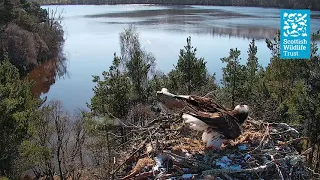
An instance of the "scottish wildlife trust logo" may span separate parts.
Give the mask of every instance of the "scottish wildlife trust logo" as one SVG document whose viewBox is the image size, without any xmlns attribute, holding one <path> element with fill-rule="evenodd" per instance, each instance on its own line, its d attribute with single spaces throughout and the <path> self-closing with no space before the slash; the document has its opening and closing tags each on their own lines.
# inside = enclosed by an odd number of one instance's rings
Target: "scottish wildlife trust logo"
<svg viewBox="0 0 320 180">
<path fill-rule="evenodd" d="M 310 59 L 310 44 L 311 39 L 310 34 L 310 10 L 288 10 L 282 9 L 284 10 L 280 10 L 280 59 Z"/>
</svg>

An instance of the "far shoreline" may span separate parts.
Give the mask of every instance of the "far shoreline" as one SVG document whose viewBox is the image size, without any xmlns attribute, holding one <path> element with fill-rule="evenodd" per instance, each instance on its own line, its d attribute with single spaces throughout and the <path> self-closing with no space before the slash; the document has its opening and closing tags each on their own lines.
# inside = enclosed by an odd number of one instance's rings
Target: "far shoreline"
<svg viewBox="0 0 320 180">
<path fill-rule="evenodd" d="M 280 9 L 309 9 L 313 11 L 320 11 L 320 9 L 313 8 L 307 7 L 309 8 L 303 7 L 288 7 L 270 6 L 266 6 L 248 5 L 241 5 L 215 4 L 208 4 L 190 3 L 147 3 L 38 3 L 42 6 L 46 6 L 63 5 L 91 5 L 95 6 L 104 5 L 143 5 L 162 6 L 212 6 L 231 7 L 252 7 L 261 8 Z"/>
<path fill-rule="evenodd" d="M 117 3 L 119 4 L 80 4 L 62 3 L 53 3 L 49 4 L 39 4 L 42 6 L 48 6 L 63 5 L 65 6 L 70 5 L 75 6 L 73 5 L 82 6 L 99 6 L 108 5 L 112 6 L 121 5 L 137 5 L 154 6 L 187 6 L 208 6 L 225 7 L 248 7 L 265 8 L 276 9 L 280 9 L 282 8 L 274 7 L 270 7 L 252 6 L 244 6 L 226 5 L 206 5 L 188 4 L 131 4 L 125 3 L 121 4 Z M 320 10 L 313 10 L 316 11 L 320 11 Z M 302 7 L 301 9 L 303 9 Z"/>
</svg>

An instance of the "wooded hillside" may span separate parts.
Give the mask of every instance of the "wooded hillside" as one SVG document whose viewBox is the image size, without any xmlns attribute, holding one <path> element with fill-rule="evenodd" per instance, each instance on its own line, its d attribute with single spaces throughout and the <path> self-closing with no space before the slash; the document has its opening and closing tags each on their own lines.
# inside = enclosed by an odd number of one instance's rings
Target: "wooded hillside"
<svg viewBox="0 0 320 180">
<path fill-rule="evenodd" d="M 10 62 L 18 68 L 21 74 L 23 74 L 29 71 L 39 64 L 40 64 L 51 59 L 62 59 L 61 51 L 64 41 L 63 34 L 64 34 L 61 24 L 54 18 L 58 18 L 58 14 L 55 12 L 50 10 L 42 9 L 38 3 L 33 2 L 29 2 L 25 0 L 0 0 L 0 54 L 1 60 L 7 53 Z"/>
</svg>

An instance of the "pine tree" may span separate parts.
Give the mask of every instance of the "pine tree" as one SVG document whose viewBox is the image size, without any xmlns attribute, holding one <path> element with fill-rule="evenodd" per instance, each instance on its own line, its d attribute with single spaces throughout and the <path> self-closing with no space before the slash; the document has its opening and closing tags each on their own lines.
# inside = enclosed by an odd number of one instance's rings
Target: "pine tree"
<svg viewBox="0 0 320 180">
<path fill-rule="evenodd" d="M 174 70 L 172 70 L 169 74 L 170 83 L 173 91 L 178 91 L 181 93 L 187 93 L 189 94 L 196 91 L 199 91 L 205 86 L 214 84 L 214 82 L 208 80 L 210 79 L 212 80 L 206 68 L 206 63 L 203 58 L 196 58 L 196 51 L 198 50 L 191 45 L 191 37 L 187 37 L 187 44 L 184 48 L 180 50 L 179 58 Z"/>
<path fill-rule="evenodd" d="M 132 95 L 131 99 L 137 103 L 146 103 L 150 95 L 150 87 L 148 86 L 148 82 L 150 75 L 152 75 L 155 65 L 155 59 L 153 55 L 149 53 L 142 49 L 139 40 L 139 34 L 133 26 L 131 26 L 120 34 L 121 59 L 121 63 L 122 63 L 127 74 L 131 81 L 132 87 Z"/>
<path fill-rule="evenodd" d="M 235 49 L 230 49 L 229 56 L 224 58 L 220 58 L 223 63 L 227 63 L 226 67 L 222 68 L 223 73 L 222 86 L 223 84 L 225 90 L 231 97 L 231 105 L 234 109 L 236 102 L 243 101 L 244 97 L 245 90 L 244 89 L 244 84 L 246 81 L 245 72 L 244 70 L 245 66 L 240 64 L 240 59 L 239 57 L 241 53 L 237 48 Z"/>
<path fill-rule="evenodd" d="M 247 52 L 248 53 L 248 57 L 246 65 L 246 82 L 246 97 L 251 100 L 253 97 L 254 89 L 256 86 L 259 79 L 258 75 L 258 71 L 262 68 L 261 65 L 259 65 L 258 59 L 256 55 L 257 53 L 257 47 L 255 43 L 255 41 L 254 39 L 250 42 L 249 47 L 249 48 Z"/>
<path fill-rule="evenodd" d="M 310 75 L 305 87 L 306 91 L 305 98 L 301 98 L 297 99 L 300 100 L 297 104 L 298 108 L 299 106 L 298 112 L 303 115 L 304 119 L 305 134 L 309 137 L 310 141 L 309 147 L 311 146 L 313 148 L 309 158 L 308 162 L 311 168 L 319 171 L 320 173 L 320 144 L 319 140 L 320 134 L 320 85 L 319 81 L 320 73 L 320 57 L 318 53 L 318 47 L 316 42 L 318 34 L 319 37 L 320 31 L 316 34 L 314 34 L 312 38 L 311 55 L 309 67 L 309 71 Z"/>
<path fill-rule="evenodd" d="M 97 85 L 93 88 L 94 93 L 94 97 L 91 99 L 91 103 L 90 107 L 94 114 L 100 116 L 108 116 L 112 117 L 123 118 L 127 113 L 130 103 L 129 94 L 130 96 L 130 82 L 126 75 L 121 71 L 120 64 L 120 59 L 115 53 L 113 63 L 107 72 L 106 71 L 102 73 L 103 77 L 101 81 L 99 76 L 94 76 L 94 81 Z"/>
<path fill-rule="evenodd" d="M 35 112 L 40 105 L 40 101 L 32 96 L 31 89 L 33 87 L 33 83 L 27 80 L 20 80 L 20 76 L 17 68 L 14 67 L 10 62 L 7 54 L 5 52 L 4 58 L 0 64 L 0 132 L 0 176 L 7 174 L 11 172 L 14 160 L 18 157 L 18 149 L 21 143 L 28 134 L 28 125 L 30 121 L 32 121 Z"/>
<path fill-rule="evenodd" d="M 293 91 L 299 82 L 304 82 L 308 81 L 309 75 L 308 76 L 309 69 L 308 67 L 309 61 L 296 59 L 292 60 L 288 59 L 280 59 L 280 35 L 278 31 L 277 37 L 272 40 L 267 39 L 266 42 L 268 47 L 271 51 L 272 55 L 270 63 L 266 69 L 265 80 L 272 99 L 278 104 L 276 115 L 278 115 L 277 120 L 282 121 L 292 121 L 288 112 L 289 108 L 287 103 L 289 98 L 293 95 Z"/>
<path fill-rule="evenodd" d="M 114 58 L 113 62 L 108 71 L 102 72 L 103 78 L 101 81 L 99 76 L 94 76 L 94 81 L 96 85 L 93 90 L 94 91 L 94 95 L 91 100 L 91 104 L 88 105 L 91 110 L 93 117 L 97 117 L 98 119 L 102 119 L 101 123 L 97 124 L 99 127 L 99 133 L 101 133 L 106 140 L 106 152 L 107 156 L 109 169 L 105 170 L 110 173 L 111 169 L 113 149 L 117 147 L 118 143 L 110 136 L 110 132 L 116 133 L 121 132 L 121 144 L 124 145 L 126 138 L 126 133 L 124 127 L 120 126 L 118 131 L 116 126 L 119 120 L 123 122 L 128 113 L 131 106 L 131 80 L 123 70 L 121 66 L 121 59 L 114 54 Z"/>
</svg>

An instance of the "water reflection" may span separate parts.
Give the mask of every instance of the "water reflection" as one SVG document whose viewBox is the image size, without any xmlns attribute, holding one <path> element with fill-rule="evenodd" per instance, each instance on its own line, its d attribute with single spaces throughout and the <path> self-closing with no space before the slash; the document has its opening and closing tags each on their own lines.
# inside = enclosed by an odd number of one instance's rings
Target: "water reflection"
<svg viewBox="0 0 320 180">
<path fill-rule="evenodd" d="M 62 55 L 61 55 L 57 58 L 46 61 L 40 65 L 36 67 L 30 72 L 29 73 L 29 78 L 35 81 L 36 83 L 32 90 L 33 95 L 39 97 L 43 94 L 45 94 L 49 92 L 51 86 L 60 78 L 62 78 L 69 74 L 67 72 L 66 58 Z"/>
<path fill-rule="evenodd" d="M 254 17 L 256 16 L 234 12 L 226 11 L 215 9 L 206 9 L 186 8 L 182 8 L 173 7 L 166 9 L 144 10 L 138 10 L 123 12 L 105 13 L 90 15 L 86 15 L 83 17 L 92 18 L 144 18 L 160 16 L 179 16 L 183 15 L 184 16 L 193 15 L 204 16 L 204 15 L 217 17 L 221 18 L 226 17 L 224 18 L 231 17 Z"/>
<path fill-rule="evenodd" d="M 253 38 L 258 40 L 262 40 L 267 38 L 269 39 L 274 38 L 275 34 L 277 33 L 278 29 L 270 29 L 259 27 L 247 27 L 245 28 L 241 26 L 234 28 L 221 28 L 217 27 L 212 29 L 212 35 L 214 36 L 219 35 L 217 36 L 226 35 L 230 38 L 233 37 L 240 37 L 248 39 L 252 39 Z"/>
<path fill-rule="evenodd" d="M 253 38 L 259 40 L 263 40 L 267 38 L 274 38 L 274 37 L 278 30 L 278 28 L 269 28 L 258 26 L 246 26 L 242 25 L 232 26 L 224 25 L 226 26 L 219 26 L 219 24 L 212 25 L 204 24 L 199 24 L 195 19 L 200 17 L 194 17 L 190 16 L 186 17 L 182 16 L 183 17 L 179 17 L 173 18 L 174 17 L 167 18 L 163 18 L 143 20 L 137 22 L 133 22 L 130 24 L 136 25 L 156 26 L 155 28 L 159 30 L 160 29 L 167 31 L 179 32 L 183 32 L 195 34 L 199 35 L 210 34 L 214 37 L 219 36 L 238 37 L 247 39 L 251 39 Z M 108 24 L 121 24 L 125 25 L 129 22 L 108 22 Z M 174 24 L 176 26 L 166 26 Z M 160 24 L 164 25 L 161 27 L 159 27 Z"/>
<path fill-rule="evenodd" d="M 98 19 L 103 23 L 111 25 L 123 25 L 132 24 L 136 26 L 143 26 L 157 30 L 162 29 L 166 31 L 186 32 L 198 34 L 211 34 L 214 36 L 220 36 L 239 37 L 247 39 L 251 39 L 254 38 L 260 40 L 267 38 L 273 38 L 279 28 L 279 22 L 278 17 L 269 17 L 267 18 L 258 13 L 254 14 L 246 13 L 248 11 L 230 11 L 223 9 L 200 9 L 192 7 L 181 7 L 179 10 L 176 6 L 171 8 L 161 9 L 153 9 L 133 10 L 121 12 L 102 13 L 91 15 L 84 15 L 84 17 Z M 316 31 L 313 28 L 312 31 Z"/>
<path fill-rule="evenodd" d="M 275 33 L 278 31 L 280 25 L 279 16 L 279 9 L 260 9 L 261 13 L 257 9 L 244 7 L 237 10 L 231 10 L 225 7 L 215 7 L 210 6 L 206 8 L 193 6 L 187 6 L 177 7 L 176 6 L 158 9 L 144 9 L 124 11 L 108 12 L 100 12 L 96 14 L 86 15 L 82 17 L 94 19 L 109 25 L 123 25 L 132 24 L 138 26 L 142 26 L 157 30 L 161 29 L 166 31 L 168 30 L 180 32 L 186 32 L 200 34 L 211 34 L 214 36 L 220 36 L 239 37 L 247 39 L 251 39 L 253 38 L 258 39 L 273 38 Z M 315 22 L 319 15 L 317 12 L 313 11 L 311 17 Z M 311 32 L 316 32 L 320 26 L 316 25 L 311 27 Z M 267 11 L 270 13 L 265 16 L 261 11 Z M 252 10 L 256 12 L 251 13 Z"/>
</svg>

